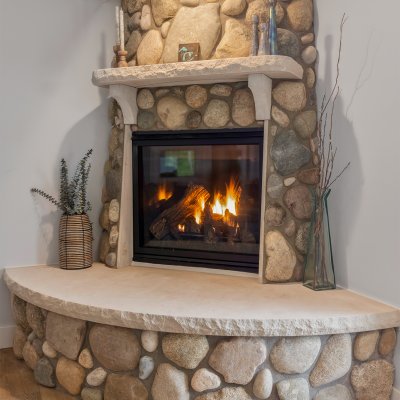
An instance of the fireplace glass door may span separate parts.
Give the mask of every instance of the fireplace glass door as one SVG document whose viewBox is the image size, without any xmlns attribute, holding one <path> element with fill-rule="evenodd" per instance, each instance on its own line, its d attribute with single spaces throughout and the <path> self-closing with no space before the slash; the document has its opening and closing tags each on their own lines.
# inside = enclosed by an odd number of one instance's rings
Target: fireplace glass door
<svg viewBox="0 0 400 400">
<path fill-rule="evenodd" d="M 215 131 L 197 131 L 173 133 L 147 132 L 133 134 L 134 218 L 134 260 L 138 261 L 177 265 L 184 265 L 257 272 L 258 266 L 260 234 L 262 155 L 262 130 L 245 130 Z"/>
</svg>

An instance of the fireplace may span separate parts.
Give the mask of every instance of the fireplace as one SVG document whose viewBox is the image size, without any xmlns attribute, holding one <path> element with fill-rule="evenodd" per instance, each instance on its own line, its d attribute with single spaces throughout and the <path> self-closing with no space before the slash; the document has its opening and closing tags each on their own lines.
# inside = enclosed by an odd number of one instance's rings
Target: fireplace
<svg viewBox="0 0 400 400">
<path fill-rule="evenodd" d="M 303 79 L 303 67 L 289 56 L 258 56 L 235 58 L 204 60 L 194 62 L 146 65 L 129 68 L 114 68 L 94 71 L 93 80 L 96 85 L 109 88 L 109 93 L 116 101 L 111 109 L 114 123 L 109 145 L 110 157 L 106 170 L 106 181 L 102 192 L 104 205 L 100 222 L 104 230 L 100 241 L 100 260 L 110 267 L 141 266 L 148 267 L 174 265 L 204 266 L 217 269 L 226 268 L 234 270 L 256 272 L 258 258 L 258 273 L 260 282 L 267 283 L 266 270 L 275 267 L 285 272 L 276 275 L 276 281 L 295 280 L 299 275 L 294 273 L 294 232 L 290 233 L 286 226 L 289 222 L 295 231 L 298 227 L 288 214 L 282 227 L 266 223 L 267 204 L 273 199 L 274 204 L 283 204 L 284 186 L 282 177 L 278 175 L 268 155 L 277 138 L 281 138 L 276 124 L 271 122 L 271 110 L 287 110 L 300 118 L 307 103 L 307 89 Z M 235 183 L 239 183 L 240 207 L 245 207 L 249 186 L 259 193 L 259 198 L 253 196 L 254 208 L 246 223 L 256 225 L 247 236 L 240 219 L 237 231 L 225 226 L 218 230 L 217 239 L 205 244 L 204 225 L 198 233 L 191 223 L 189 233 L 185 222 L 179 228 L 160 239 L 149 229 L 164 210 L 155 210 L 154 197 L 160 187 L 167 195 L 172 188 L 173 196 L 159 201 L 180 202 L 189 185 L 208 185 L 209 205 L 213 200 L 215 191 L 219 190 L 221 197 L 226 196 L 226 186 L 235 188 Z M 192 149 L 182 149 L 182 146 L 220 145 L 227 146 L 227 143 L 239 146 L 259 145 L 258 167 L 251 170 L 258 171 L 258 186 L 251 182 L 252 176 L 233 177 L 226 175 L 217 188 L 212 182 L 202 182 L 207 175 L 183 176 L 194 155 L 200 160 Z M 149 171 L 143 166 L 145 154 L 151 151 L 151 146 L 172 146 L 165 155 L 151 164 L 152 168 L 164 166 L 156 176 L 145 177 Z M 266 233 L 271 230 L 278 231 L 275 250 L 289 253 L 290 263 L 266 263 L 277 259 L 266 255 Z M 292 149 L 306 151 L 294 137 L 289 150 L 281 153 L 281 158 L 292 157 Z M 279 82 L 273 90 L 273 79 L 296 79 L 296 82 Z M 288 176 L 287 181 L 296 186 L 301 182 L 293 176 Z M 177 180 L 182 182 L 177 189 L 167 185 Z M 277 197 L 270 197 L 272 186 L 277 193 Z M 144 189 L 144 179 L 149 179 L 148 188 Z M 174 153 L 180 145 L 183 153 Z M 134 147 L 132 152 L 132 132 L 134 132 Z M 194 140 L 183 144 L 181 140 Z M 257 161 L 247 160 L 251 163 L 255 166 Z M 280 236 L 281 228 L 286 229 Z M 150 200 L 145 196 L 154 196 Z"/>
<path fill-rule="evenodd" d="M 245 129 L 181 131 L 177 132 L 135 132 L 132 139 L 133 147 L 133 199 L 134 261 L 164 264 L 194 266 L 252 272 L 258 273 L 260 233 L 262 159 L 263 129 Z"/>
</svg>

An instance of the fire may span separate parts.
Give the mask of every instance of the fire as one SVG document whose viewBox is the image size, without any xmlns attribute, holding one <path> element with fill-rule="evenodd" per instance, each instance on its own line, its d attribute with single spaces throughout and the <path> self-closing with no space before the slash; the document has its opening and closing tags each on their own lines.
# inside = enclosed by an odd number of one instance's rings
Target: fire
<svg viewBox="0 0 400 400">
<path fill-rule="evenodd" d="M 197 198 L 197 203 L 194 208 L 193 215 L 194 218 L 197 224 L 199 225 L 201 224 L 203 219 L 203 215 L 205 208 L 206 203 L 209 197 L 208 193 L 207 195 L 203 196 L 198 199 Z"/>
<path fill-rule="evenodd" d="M 185 232 L 185 225 L 181 224 L 178 224 L 178 228 L 179 232 Z"/>
<path fill-rule="evenodd" d="M 157 201 L 161 201 L 170 199 L 171 198 L 173 194 L 167 187 L 166 183 L 164 183 L 158 186 L 157 195 Z"/>
<path fill-rule="evenodd" d="M 218 191 L 214 196 L 214 203 L 212 206 L 212 210 L 213 214 L 219 215 L 223 216 L 225 211 L 221 202 L 221 198 L 222 196 Z"/>
<path fill-rule="evenodd" d="M 202 213 L 201 209 L 196 208 L 194 212 L 194 217 L 197 224 L 200 225 L 202 220 Z"/>
<path fill-rule="evenodd" d="M 231 178 L 229 183 L 226 187 L 226 192 L 224 197 L 219 191 L 214 196 L 214 204 L 211 205 L 213 214 L 229 218 L 229 214 L 236 216 L 238 215 L 238 206 L 240 199 L 241 192 L 241 188 L 237 181 Z"/>
<path fill-rule="evenodd" d="M 208 198 L 207 199 L 204 197 L 200 198 L 199 200 L 201 211 L 204 211 L 205 207 L 206 201 Z"/>
</svg>

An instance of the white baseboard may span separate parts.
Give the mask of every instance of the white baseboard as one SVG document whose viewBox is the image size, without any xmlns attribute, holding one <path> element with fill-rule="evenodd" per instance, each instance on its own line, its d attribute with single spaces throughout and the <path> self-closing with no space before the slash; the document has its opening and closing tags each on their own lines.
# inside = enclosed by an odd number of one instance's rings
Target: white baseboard
<svg viewBox="0 0 400 400">
<path fill-rule="evenodd" d="M 392 396 L 392 400 L 400 400 L 400 389 L 398 389 L 394 388 L 393 391 Z"/>
<path fill-rule="evenodd" d="M 15 328 L 15 326 L 2 326 L 4 327 L 0 327 L 0 349 L 12 347 L 13 339 Z"/>
</svg>

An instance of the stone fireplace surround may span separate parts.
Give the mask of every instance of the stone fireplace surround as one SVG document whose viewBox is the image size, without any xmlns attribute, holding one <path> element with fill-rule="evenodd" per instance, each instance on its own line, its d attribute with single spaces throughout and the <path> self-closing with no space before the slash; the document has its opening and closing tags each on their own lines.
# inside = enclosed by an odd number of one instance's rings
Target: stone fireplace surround
<svg viewBox="0 0 400 400">
<path fill-rule="evenodd" d="M 261 283 L 301 281 L 305 250 L 311 214 L 311 190 L 317 179 L 316 166 L 318 160 L 312 149 L 316 126 L 315 67 L 317 52 L 314 44 L 312 0 L 279 0 L 277 4 L 277 35 L 279 56 L 250 57 L 252 15 L 256 14 L 263 20 L 267 18 L 268 11 L 265 0 L 122 0 L 125 21 L 125 41 L 129 68 L 96 70 L 93 75 L 93 81 L 96 85 L 109 88 L 110 97 L 115 99 L 109 115 L 113 126 L 109 144 L 110 157 L 105 166 L 106 184 L 103 189 L 102 201 L 104 205 L 100 220 L 103 231 L 101 241 L 100 260 L 111 267 L 130 265 L 132 258 L 132 218 L 127 207 L 131 208 L 129 163 L 131 131 L 138 129 L 142 131 L 151 130 L 223 129 L 264 126 L 264 150 L 262 224 L 259 273 Z M 177 63 L 177 51 L 178 43 L 200 42 L 201 62 Z"/>
<path fill-rule="evenodd" d="M 112 200 L 104 210 L 109 216 L 112 203 L 118 203 L 119 227 L 117 239 L 108 256 L 106 263 L 111 266 L 122 267 L 132 264 L 133 248 L 132 183 L 132 170 L 131 137 L 132 129 L 142 128 L 140 118 L 149 118 L 150 109 L 154 107 L 155 98 L 158 98 L 157 111 L 162 113 L 164 108 L 166 116 L 161 129 L 165 128 L 179 132 L 189 109 L 177 95 L 170 96 L 171 88 L 175 92 L 183 91 L 187 101 L 204 122 L 204 127 L 224 128 L 229 126 L 226 121 L 219 123 L 218 118 L 223 117 L 224 109 L 217 106 L 227 104 L 226 98 L 237 99 L 239 111 L 237 116 L 232 118 L 238 127 L 264 126 L 264 142 L 261 212 L 263 222 L 266 202 L 266 181 L 267 177 L 269 120 L 271 119 L 272 78 L 299 79 L 303 77 L 303 68 L 289 56 L 260 56 L 231 59 L 202 61 L 187 63 L 176 63 L 161 65 L 150 65 L 120 69 L 96 70 L 93 75 L 93 84 L 109 87 L 110 96 L 116 99 L 121 108 L 120 125 L 124 127 L 123 153 L 120 167 L 122 184 L 117 198 Z M 259 273 L 261 281 L 264 281 L 264 224 L 261 224 Z M 217 105 L 214 115 L 208 111 L 212 104 Z M 290 271 L 285 280 L 289 280 L 294 272 Z M 193 100 L 188 100 L 189 96 L 188 92 L 192 93 Z M 109 244 L 113 235 L 110 231 Z M 153 126 L 145 125 L 148 130 Z M 200 86 L 199 83 L 208 83 Z M 139 262 L 132 265 L 141 265 Z"/>
</svg>

